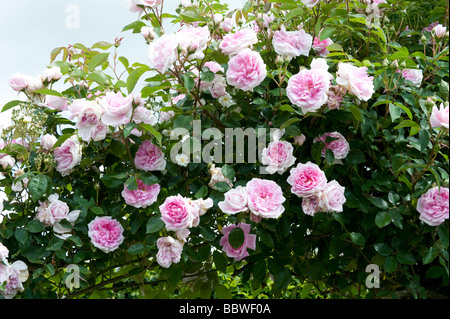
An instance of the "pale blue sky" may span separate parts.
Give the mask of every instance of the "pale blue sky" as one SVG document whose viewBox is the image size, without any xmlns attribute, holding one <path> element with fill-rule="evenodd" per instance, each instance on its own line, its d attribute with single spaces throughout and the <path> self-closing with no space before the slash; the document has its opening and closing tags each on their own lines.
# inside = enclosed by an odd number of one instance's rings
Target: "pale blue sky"
<svg viewBox="0 0 450 319">
<path fill-rule="evenodd" d="M 14 73 L 21 73 L 35 76 L 41 73 L 50 62 L 50 53 L 53 48 L 79 42 L 89 46 L 99 41 L 113 42 L 116 37 L 125 37 L 119 50 L 119 55 L 125 56 L 132 62 L 148 63 L 147 58 L 148 47 L 140 34 L 132 34 L 131 31 L 120 33 L 123 27 L 137 19 L 137 13 L 133 13 L 128 10 L 127 0 L 22 0 L 8 1 L 2 0 L 0 14 L 0 108 L 11 100 L 17 99 L 18 95 L 8 86 L 8 80 Z M 69 10 L 74 7 L 80 11 L 79 28 L 68 28 L 66 21 L 70 19 L 75 12 Z M 181 0 L 165 0 L 164 12 L 173 12 Z M 243 0 L 226 0 L 230 5 L 230 9 L 242 6 Z M 8 119 L 8 114 L 0 114 L 0 129 Z M 166 32 L 174 32 L 174 27 L 170 28 L 166 28 Z"/>
</svg>

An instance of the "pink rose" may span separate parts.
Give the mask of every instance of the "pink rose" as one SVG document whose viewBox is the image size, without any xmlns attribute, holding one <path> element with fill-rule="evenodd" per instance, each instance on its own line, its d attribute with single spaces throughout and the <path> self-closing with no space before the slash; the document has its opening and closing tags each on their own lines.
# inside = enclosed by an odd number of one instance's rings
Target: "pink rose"
<svg viewBox="0 0 450 319">
<path fill-rule="evenodd" d="M 38 104 L 41 106 L 47 107 L 51 109 L 61 111 L 68 110 L 68 101 L 66 98 L 62 97 L 47 95 L 46 95 L 44 103 Z"/>
<path fill-rule="evenodd" d="M 134 0 L 134 1 L 136 5 L 140 5 L 152 8 L 154 8 L 160 5 L 162 5 L 161 4 L 163 0 Z"/>
<path fill-rule="evenodd" d="M 420 87 L 421 84 L 423 79 L 423 74 L 422 70 L 418 69 L 403 69 L 401 72 L 402 76 L 404 79 L 412 82 L 413 86 Z"/>
<path fill-rule="evenodd" d="M 233 86 L 244 91 L 249 91 L 261 84 L 261 83 L 265 78 L 267 74 L 266 67 L 263 60 L 258 52 L 253 51 L 249 49 L 245 49 L 229 60 L 229 67 L 226 74 L 228 83 Z"/>
<path fill-rule="evenodd" d="M 294 144 L 295 144 L 299 146 L 303 145 L 306 140 L 306 136 L 303 134 L 299 135 L 301 136 L 295 136 L 294 139 Z"/>
<path fill-rule="evenodd" d="M 152 67 L 161 73 L 164 73 L 172 67 L 178 58 L 178 42 L 177 38 L 175 34 L 171 34 L 169 35 L 165 34 L 159 38 L 155 41 L 151 42 L 149 46 L 149 54 L 150 66 Z"/>
<path fill-rule="evenodd" d="M 130 205 L 137 208 L 144 208 L 149 206 L 156 202 L 158 195 L 160 191 L 160 184 L 147 185 L 141 180 L 137 180 L 138 189 L 134 190 L 129 190 L 124 183 L 124 189 L 121 194 L 125 201 L 127 205 Z"/>
<path fill-rule="evenodd" d="M 247 249 L 256 250 L 256 235 L 250 233 L 250 225 L 245 223 L 240 223 L 236 226 L 235 224 L 228 226 L 224 227 L 221 231 L 224 236 L 221 237 L 220 244 L 223 248 L 223 252 L 224 251 L 228 257 L 233 258 L 236 262 L 244 258 L 249 256 Z M 241 228 L 244 233 L 244 241 L 242 245 L 238 248 L 234 248 L 229 242 L 229 234 L 233 228 L 237 227 Z"/>
<path fill-rule="evenodd" d="M 89 140 L 100 141 L 105 139 L 108 128 L 102 121 L 102 117 L 104 113 L 104 109 L 96 103 L 92 101 L 87 102 L 78 113 L 76 123 L 75 125 L 78 130 L 78 135 L 83 141 L 90 142 Z"/>
<path fill-rule="evenodd" d="M 337 181 L 333 180 L 328 183 L 322 191 L 318 194 L 320 204 L 322 211 L 327 212 L 343 212 L 343 204 L 347 201 L 344 194 L 345 188 L 340 185 Z M 305 198 L 302 199 L 305 200 Z"/>
<path fill-rule="evenodd" d="M 320 0 L 301 0 L 303 4 L 309 8 L 311 8 L 315 6 Z"/>
<path fill-rule="evenodd" d="M 431 226 L 437 226 L 443 223 L 447 219 L 449 219 L 449 189 L 445 187 L 436 187 L 429 189 L 426 193 L 421 196 L 417 202 L 417 206 L 416 208 L 420 215 L 419 219 Z"/>
<path fill-rule="evenodd" d="M 224 54 L 228 55 L 233 56 L 239 53 L 243 50 L 247 48 L 251 48 L 253 44 L 258 43 L 256 32 L 249 28 L 245 28 L 237 31 L 234 33 L 225 35 L 220 43 L 219 47 Z"/>
<path fill-rule="evenodd" d="M 199 59 L 204 59 L 204 52 L 207 48 L 208 44 L 211 40 L 211 36 L 208 27 L 204 26 L 205 27 L 193 27 L 189 28 L 181 29 L 176 35 L 178 42 L 178 47 L 181 49 L 182 53 L 189 57 L 188 60 Z"/>
<path fill-rule="evenodd" d="M 221 28 L 226 32 L 231 32 L 233 28 L 234 24 L 234 20 L 230 18 L 226 17 L 220 25 Z"/>
<path fill-rule="evenodd" d="M 280 31 L 275 32 L 272 40 L 272 44 L 276 53 L 284 57 L 288 57 L 293 58 L 301 55 L 308 56 L 312 45 L 312 36 L 306 33 L 303 29 L 299 31 L 286 31 L 285 27 L 283 24 Z"/>
<path fill-rule="evenodd" d="M 302 200 L 302 211 L 307 215 L 314 216 L 315 213 L 323 211 L 323 209 L 320 204 L 319 198 L 315 193 L 314 195 L 307 197 L 303 197 Z"/>
<path fill-rule="evenodd" d="M 312 112 L 316 111 L 328 101 L 328 92 L 331 85 L 329 74 L 321 69 L 312 69 L 310 70 L 304 69 L 299 73 L 293 76 L 289 79 L 286 91 L 288 97 L 291 103 L 301 108 L 303 113 Z"/>
<path fill-rule="evenodd" d="M 54 157 L 57 164 L 56 170 L 61 173 L 62 176 L 66 176 L 70 174 L 76 165 L 77 166 L 81 161 L 82 155 L 82 146 L 78 140 L 77 136 L 72 136 L 72 137 L 63 142 L 61 146 L 57 147 L 54 151 Z"/>
<path fill-rule="evenodd" d="M 98 216 L 88 224 L 88 235 L 90 238 L 93 245 L 101 250 L 106 253 L 116 250 L 123 241 L 124 240 L 123 233 L 124 230 L 121 224 L 116 220 L 109 216 L 100 217 Z"/>
<path fill-rule="evenodd" d="M 449 129 L 449 105 L 445 106 L 442 102 L 438 110 L 437 106 L 433 106 L 432 112 L 430 116 L 430 122 L 432 127 L 434 128 L 439 127 L 443 127 Z"/>
<path fill-rule="evenodd" d="M 340 62 L 338 65 L 338 70 L 336 74 L 337 75 L 336 82 L 358 98 L 358 99 L 363 101 L 367 101 L 371 98 L 374 91 L 373 77 L 369 76 L 367 72 L 367 67 L 358 67 L 354 66 L 349 63 Z"/>
<path fill-rule="evenodd" d="M 322 157 L 325 157 L 327 148 L 333 152 L 335 159 L 340 160 L 345 158 L 349 152 L 350 148 L 349 144 L 343 135 L 338 132 L 328 132 L 314 139 L 313 142 L 315 143 L 319 141 L 323 142 L 325 144 L 323 149 L 321 153 Z M 328 136 L 336 139 L 328 143 L 326 141 Z"/>
<path fill-rule="evenodd" d="M 163 204 L 159 206 L 160 211 L 162 216 L 161 219 L 165 224 L 167 230 L 171 231 L 175 231 L 180 230 L 184 228 L 188 228 L 192 227 L 193 220 L 195 216 L 195 212 L 193 208 L 190 204 L 188 200 L 179 194 L 176 196 L 170 196 L 166 198 Z"/>
<path fill-rule="evenodd" d="M 0 242 L 0 263 L 2 262 L 7 263 L 7 260 L 9 255 L 9 251 L 7 247 L 5 246 Z M 0 282 L 2 282 L 1 280 Z"/>
<path fill-rule="evenodd" d="M 307 164 L 298 163 L 297 167 L 290 169 L 290 175 L 286 181 L 292 186 L 291 192 L 295 194 L 299 197 L 306 197 L 314 195 L 317 192 L 324 189 L 327 183 L 327 179 L 324 172 L 315 164 L 310 162 L 305 163 Z"/>
<path fill-rule="evenodd" d="M 432 29 L 431 33 L 434 38 L 439 39 L 443 38 L 445 36 L 447 29 L 442 24 L 438 24 Z"/>
<path fill-rule="evenodd" d="M 313 42 L 312 47 L 315 53 L 320 56 L 322 57 L 326 57 L 330 52 L 326 48 L 334 42 L 329 38 L 320 41 L 320 34 L 319 37 L 315 37 Z"/>
<path fill-rule="evenodd" d="M 265 218 L 277 218 L 286 210 L 282 204 L 286 201 L 281 188 L 275 181 L 254 178 L 246 184 L 248 202 L 248 206 L 251 212 L 256 215 Z"/>
<path fill-rule="evenodd" d="M 61 69 L 58 67 L 57 66 L 44 70 L 41 74 L 41 75 L 43 82 L 47 83 L 52 82 L 59 80 L 62 76 Z"/>
<path fill-rule="evenodd" d="M 9 84 L 12 89 L 18 92 L 19 92 L 26 89 L 30 80 L 32 77 L 31 76 L 17 73 L 18 74 L 14 74 L 9 80 Z"/>
<path fill-rule="evenodd" d="M 12 299 L 19 291 L 22 292 L 24 291 L 23 283 L 29 278 L 28 266 L 23 262 L 19 260 L 10 265 L 6 264 L 0 263 L 0 283 L 5 283 L 5 286 L 0 285 L 0 292 L 4 297 L 6 299 Z"/>
<path fill-rule="evenodd" d="M 156 256 L 158 264 L 162 267 L 166 268 L 170 267 L 172 263 L 179 263 L 183 248 L 183 243 L 175 239 L 170 236 L 167 237 L 162 237 L 157 240 L 157 244 L 158 252 Z"/>
<path fill-rule="evenodd" d="M 61 221 L 65 219 L 68 215 L 70 210 L 67 203 L 61 201 L 58 194 L 53 194 L 48 197 L 48 200 L 44 202 L 40 202 L 40 206 L 37 213 L 35 218 L 40 221 L 47 226 L 52 226 L 56 223 Z"/>
<path fill-rule="evenodd" d="M 273 173 L 283 174 L 288 168 L 294 164 L 296 159 L 293 155 L 293 148 L 292 144 L 286 141 L 281 141 L 279 140 L 284 133 L 284 129 L 283 131 L 277 130 L 273 135 L 273 141 L 269 143 L 267 147 L 263 149 L 261 157 L 261 163 L 264 165 L 269 165 L 264 169 L 270 174 L 275 174 Z"/>
<path fill-rule="evenodd" d="M 102 117 L 102 121 L 105 125 L 109 126 L 118 127 L 126 124 L 130 122 L 131 117 L 133 109 L 133 96 L 131 95 L 124 97 L 120 92 L 116 93 L 111 92 L 107 92 L 103 98 L 99 100 L 99 105 L 104 108 L 104 113 Z"/>
<path fill-rule="evenodd" d="M 224 194 L 225 200 L 218 203 L 219 208 L 226 214 L 232 215 L 241 212 L 248 211 L 247 200 L 247 192 L 245 187 L 239 186 L 234 189 L 231 189 Z"/>
<path fill-rule="evenodd" d="M 136 154 L 134 161 L 136 168 L 147 171 L 160 171 L 165 169 L 166 165 L 166 161 L 164 157 L 164 154 L 159 147 L 155 145 L 149 140 L 145 140 L 140 146 Z"/>
</svg>

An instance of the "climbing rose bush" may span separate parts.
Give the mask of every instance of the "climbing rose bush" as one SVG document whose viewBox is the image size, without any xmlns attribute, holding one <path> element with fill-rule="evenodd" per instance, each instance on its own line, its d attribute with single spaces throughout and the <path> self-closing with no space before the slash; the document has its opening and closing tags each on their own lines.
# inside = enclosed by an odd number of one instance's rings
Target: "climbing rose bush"
<svg viewBox="0 0 450 319">
<path fill-rule="evenodd" d="M 39 75 L 13 74 L 7 84 L 19 97 L 3 106 L 2 112 L 12 109 L 12 125 L 2 130 L 0 145 L 0 298 L 267 298 L 448 298 L 449 141 L 448 6 L 445 1 L 344 1 L 332 0 L 246 1 L 241 8 L 232 10 L 218 0 L 181 1 L 175 13 L 164 12 L 164 0 L 128 0 L 125 4 L 136 16 L 112 42 L 101 41 L 89 46 L 79 43 L 52 49 L 49 63 Z M 138 36 L 148 45 L 148 60 L 138 64 L 121 55 L 122 38 Z M 367 266 L 380 270 L 379 287 L 367 284 Z M 165 31 L 168 22 L 176 25 L 174 32 Z"/>
</svg>

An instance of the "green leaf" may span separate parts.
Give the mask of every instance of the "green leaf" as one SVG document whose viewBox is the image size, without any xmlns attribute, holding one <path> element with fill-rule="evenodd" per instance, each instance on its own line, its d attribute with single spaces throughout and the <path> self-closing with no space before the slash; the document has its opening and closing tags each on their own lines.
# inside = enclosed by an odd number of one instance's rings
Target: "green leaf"
<svg viewBox="0 0 450 319">
<path fill-rule="evenodd" d="M 449 96 L 449 83 L 441 79 L 441 81 L 439 87 L 439 92 L 442 98 L 448 100 Z"/>
<path fill-rule="evenodd" d="M 417 123 L 411 120 L 403 120 L 400 124 L 395 127 L 394 128 L 394 129 L 398 129 L 402 128 L 409 127 L 411 128 L 410 132 L 410 136 L 412 136 L 416 134 L 420 131 L 420 125 Z"/>
<path fill-rule="evenodd" d="M 416 261 L 413 255 L 407 252 L 401 251 L 397 253 L 396 256 L 397 261 L 401 263 L 402 264 L 413 265 L 417 262 Z"/>
<path fill-rule="evenodd" d="M 106 50 L 113 46 L 113 45 L 115 45 L 108 42 L 104 41 L 100 41 L 96 43 L 92 46 L 92 49 L 97 49 L 97 48 L 99 49 Z"/>
<path fill-rule="evenodd" d="M 194 79 L 188 74 L 184 74 L 183 77 L 184 86 L 188 92 L 191 92 L 194 87 L 195 83 Z"/>
<path fill-rule="evenodd" d="M 230 291 L 222 284 L 216 284 L 215 287 L 215 292 L 218 299 L 232 299 L 232 295 Z"/>
<path fill-rule="evenodd" d="M 145 129 L 145 130 L 149 132 L 155 137 L 157 141 L 160 146 L 162 145 L 162 135 L 155 129 L 149 124 L 147 124 L 141 123 L 140 126 Z"/>
<path fill-rule="evenodd" d="M 434 247 L 429 247 L 427 251 L 423 256 L 422 260 L 424 265 L 431 263 L 439 254 L 439 251 L 433 248 Z"/>
<path fill-rule="evenodd" d="M 390 273 L 394 272 L 397 268 L 398 264 L 396 260 L 393 256 L 388 256 L 390 257 L 387 257 L 384 263 L 384 267 L 386 271 L 386 272 Z"/>
<path fill-rule="evenodd" d="M 23 245 L 24 244 L 27 242 L 28 238 L 28 232 L 26 229 L 22 228 L 18 228 L 17 230 L 16 228 L 14 235 L 18 242 Z"/>
<path fill-rule="evenodd" d="M 92 206 L 90 210 L 96 215 L 103 215 L 104 213 L 103 209 L 102 207 L 94 206 L 93 208 Z"/>
<path fill-rule="evenodd" d="M 112 188 L 123 187 L 123 186 L 125 182 L 128 177 L 128 174 L 124 173 L 118 174 L 114 173 L 111 173 L 104 175 L 100 178 L 105 186 L 109 188 Z"/>
<path fill-rule="evenodd" d="M 189 22 L 205 21 L 205 18 L 198 13 L 197 11 L 190 10 L 186 10 L 181 14 L 180 15 L 181 19 L 185 21 L 191 23 Z"/>
<path fill-rule="evenodd" d="M 130 246 L 127 251 L 130 255 L 137 255 L 143 253 L 144 249 L 144 245 L 142 243 L 138 243 Z"/>
<path fill-rule="evenodd" d="M 352 232 L 350 233 L 350 237 L 352 241 L 352 242 L 359 246 L 364 246 L 366 241 L 364 237 L 361 233 L 357 232 Z"/>
<path fill-rule="evenodd" d="M 67 133 L 69 134 L 65 134 L 61 135 L 55 143 L 53 147 L 53 149 L 55 149 L 61 145 L 68 139 L 74 135 L 71 133 Z"/>
<path fill-rule="evenodd" d="M 165 224 L 161 219 L 159 216 L 154 216 L 147 222 L 146 229 L 146 234 L 154 233 L 160 231 L 163 227 L 164 229 Z"/>
<path fill-rule="evenodd" d="M 122 30 L 122 32 L 129 30 L 133 30 L 137 32 L 144 26 L 146 26 L 146 24 L 144 22 L 140 21 L 135 21 L 130 24 L 126 25 Z"/>
<path fill-rule="evenodd" d="M 54 90 L 48 89 L 40 89 L 33 92 L 35 93 L 47 95 L 50 95 L 60 97 L 64 96 L 59 92 Z"/>
<path fill-rule="evenodd" d="M 325 27 L 320 33 L 320 41 L 322 41 L 326 39 L 331 37 L 331 35 L 335 34 L 336 29 L 331 27 Z"/>
<path fill-rule="evenodd" d="M 31 233 L 39 233 L 45 231 L 45 227 L 43 223 L 38 220 L 32 220 L 30 221 L 29 221 L 26 228 Z"/>
<path fill-rule="evenodd" d="M 282 130 L 289 126 L 289 125 L 293 125 L 292 124 L 297 122 L 301 120 L 297 118 L 292 118 L 288 120 L 281 125 L 279 129 Z"/>
<path fill-rule="evenodd" d="M 327 148 L 325 154 L 325 158 L 328 164 L 333 164 L 335 159 L 334 154 L 332 150 Z"/>
<path fill-rule="evenodd" d="M 232 229 L 229 234 L 228 239 L 231 246 L 236 249 L 240 247 L 244 244 L 245 238 L 245 234 L 243 230 L 239 227 L 236 227 Z"/>
<path fill-rule="evenodd" d="M 132 92 L 136 85 L 139 79 L 145 72 L 149 71 L 149 68 L 146 66 L 142 66 L 138 68 L 137 68 L 131 72 L 127 79 L 127 89 L 129 95 Z"/>
<path fill-rule="evenodd" d="M 357 149 L 352 149 L 350 151 L 345 159 L 350 165 L 357 165 L 365 162 L 365 158 L 364 154 L 361 150 Z"/>
<path fill-rule="evenodd" d="M 284 269 L 274 275 L 274 285 L 276 290 L 278 291 L 282 291 L 287 288 L 292 279 L 292 277 L 289 270 L 288 269 Z"/>
<path fill-rule="evenodd" d="M 320 161 L 321 157 L 321 153 L 325 145 L 322 141 L 317 141 L 319 142 L 314 143 L 311 149 L 311 156 L 314 161 L 316 163 Z"/>
<path fill-rule="evenodd" d="M 216 269 L 217 269 L 225 274 L 227 270 L 227 260 L 225 256 L 217 250 L 213 252 L 213 259 Z"/>
<path fill-rule="evenodd" d="M 30 192 L 33 202 L 36 202 L 46 193 L 48 185 L 48 181 L 46 176 L 39 174 L 41 175 L 36 175 L 29 181 L 28 188 Z"/>
<path fill-rule="evenodd" d="M 24 101 L 16 100 L 14 100 L 9 102 L 4 105 L 1 112 L 4 112 L 18 105 L 22 102 Z"/>
<path fill-rule="evenodd" d="M 194 196 L 196 199 L 203 198 L 206 196 L 207 196 L 208 192 L 208 187 L 205 185 L 203 185 L 196 193 Z"/>
<path fill-rule="evenodd" d="M 214 185 L 214 188 L 220 192 L 224 193 L 230 190 L 231 188 L 226 182 L 222 181 L 218 182 Z"/>
<path fill-rule="evenodd" d="M 401 109 L 398 105 L 390 103 L 389 106 L 389 111 L 391 118 L 392 122 L 395 122 L 395 120 L 401 117 Z"/>
<path fill-rule="evenodd" d="M 235 177 L 235 171 L 232 167 L 227 164 L 226 164 L 222 166 L 221 171 L 223 175 L 231 181 L 233 181 Z"/>
<path fill-rule="evenodd" d="M 378 197 L 368 197 L 369 201 L 377 207 L 383 210 L 387 210 L 389 207 L 388 203 L 382 198 Z"/>
<path fill-rule="evenodd" d="M 123 133 L 125 138 L 126 138 L 131 134 L 132 130 L 138 127 L 138 125 L 136 123 L 132 122 L 128 123 L 124 128 Z"/>
<path fill-rule="evenodd" d="M 390 256 L 394 251 L 391 247 L 384 243 L 379 243 L 374 245 L 375 250 L 380 254 L 384 256 Z"/>
<path fill-rule="evenodd" d="M 274 243 L 272 235 L 269 232 L 262 229 L 258 229 L 258 231 L 257 231 L 259 239 L 267 246 L 270 247 L 274 247 Z"/>
<path fill-rule="evenodd" d="M 54 251 L 58 250 L 63 246 L 64 242 L 65 241 L 57 237 L 53 237 L 50 241 L 46 249 L 49 250 Z"/>
<path fill-rule="evenodd" d="M 391 223 L 391 218 L 386 211 L 382 211 L 378 213 L 377 214 L 375 218 L 375 224 L 380 228 L 382 228 L 386 226 Z"/>
<path fill-rule="evenodd" d="M 92 71 L 98 66 L 104 63 L 108 60 L 109 54 L 110 53 L 98 53 L 98 54 L 92 57 L 88 64 L 88 68 L 91 72 Z"/>
<path fill-rule="evenodd" d="M 141 172 L 140 175 L 140 180 L 146 185 L 153 185 L 159 183 L 160 181 L 158 178 L 149 172 Z"/>
<path fill-rule="evenodd" d="M 133 191 L 138 189 L 138 186 L 137 181 L 135 176 L 131 176 L 125 182 L 128 189 L 128 190 Z"/>
</svg>

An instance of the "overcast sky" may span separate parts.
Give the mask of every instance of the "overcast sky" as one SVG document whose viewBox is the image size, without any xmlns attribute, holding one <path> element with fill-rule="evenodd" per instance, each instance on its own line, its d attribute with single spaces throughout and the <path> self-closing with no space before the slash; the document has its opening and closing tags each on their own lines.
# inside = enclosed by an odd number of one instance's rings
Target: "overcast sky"
<svg viewBox="0 0 450 319">
<path fill-rule="evenodd" d="M 0 14 L 0 109 L 8 102 L 19 97 L 8 85 L 8 80 L 14 73 L 21 73 L 35 76 L 41 73 L 50 62 L 50 52 L 55 48 L 78 42 L 90 46 L 99 41 L 113 42 L 116 37 L 125 37 L 119 50 L 119 55 L 127 57 L 131 63 L 135 62 L 148 63 L 147 57 L 148 47 L 140 34 L 132 34 L 131 31 L 120 33 L 123 27 L 137 19 L 137 13 L 133 13 L 128 10 L 127 0 L 24 0 L 6 1 L 2 0 Z M 173 13 L 181 0 L 165 0 L 164 11 Z M 231 9 L 242 6 L 243 0 L 227 0 Z M 8 121 L 8 114 L 0 114 L 0 130 Z M 79 25 L 74 24 L 77 20 L 72 18 L 79 12 Z M 176 28 L 166 28 L 166 32 L 172 32 Z"/>
</svg>

